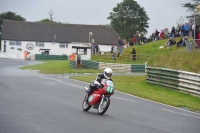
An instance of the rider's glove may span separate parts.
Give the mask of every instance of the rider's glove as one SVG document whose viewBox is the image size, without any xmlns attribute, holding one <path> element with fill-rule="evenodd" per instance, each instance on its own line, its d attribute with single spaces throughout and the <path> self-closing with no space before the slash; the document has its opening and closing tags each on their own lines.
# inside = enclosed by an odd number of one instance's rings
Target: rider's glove
<svg viewBox="0 0 200 133">
<path fill-rule="evenodd" d="M 102 88 L 101 84 L 97 81 L 95 79 L 94 83 L 98 88 Z"/>
</svg>

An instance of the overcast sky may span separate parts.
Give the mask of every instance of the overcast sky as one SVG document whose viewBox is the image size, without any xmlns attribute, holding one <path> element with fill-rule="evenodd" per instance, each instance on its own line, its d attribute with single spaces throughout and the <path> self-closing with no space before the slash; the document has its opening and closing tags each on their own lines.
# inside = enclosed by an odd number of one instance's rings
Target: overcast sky
<svg viewBox="0 0 200 133">
<path fill-rule="evenodd" d="M 9 11 L 14 12 L 23 17 L 28 21 L 34 22 L 39 21 L 46 18 L 50 18 L 48 13 L 52 10 L 54 14 L 53 16 L 55 21 L 66 23 L 75 24 L 84 24 L 95 25 L 104 24 L 108 24 L 111 22 L 107 18 L 114 7 L 116 7 L 117 3 L 123 2 L 123 0 L 0 0 L 0 13 Z M 181 7 L 181 4 L 186 3 L 193 3 L 193 0 L 136 0 L 140 6 L 144 8 L 150 20 L 148 21 L 149 25 L 148 31 L 148 35 L 155 31 L 155 29 L 160 30 L 164 28 L 169 28 L 170 30 L 172 26 L 176 26 L 176 22 L 181 16 L 184 17 L 190 14 L 186 10 L 186 8 Z M 185 18 L 184 22 L 188 21 Z"/>
</svg>

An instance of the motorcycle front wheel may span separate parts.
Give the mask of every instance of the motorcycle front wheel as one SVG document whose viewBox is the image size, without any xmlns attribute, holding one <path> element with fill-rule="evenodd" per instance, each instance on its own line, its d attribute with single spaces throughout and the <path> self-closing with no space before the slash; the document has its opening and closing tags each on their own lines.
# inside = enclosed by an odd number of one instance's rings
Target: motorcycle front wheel
<svg viewBox="0 0 200 133">
<path fill-rule="evenodd" d="M 100 115 L 104 114 L 107 110 L 110 104 L 110 98 L 106 96 L 105 98 L 102 98 L 98 108 L 98 114 Z"/>
<path fill-rule="evenodd" d="M 82 108 L 84 111 L 88 111 L 91 107 L 90 103 L 89 105 L 87 101 L 88 97 L 88 95 L 87 93 L 84 99 L 82 104 Z"/>
</svg>

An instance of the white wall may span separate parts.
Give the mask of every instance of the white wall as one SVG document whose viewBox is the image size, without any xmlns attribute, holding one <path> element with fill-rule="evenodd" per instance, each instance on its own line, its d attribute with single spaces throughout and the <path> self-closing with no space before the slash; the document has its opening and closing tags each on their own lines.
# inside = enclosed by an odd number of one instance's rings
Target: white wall
<svg viewBox="0 0 200 133">
<path fill-rule="evenodd" d="M 100 52 L 110 52 L 111 50 L 112 45 L 104 45 L 98 44 L 99 48 L 100 48 Z"/>
<path fill-rule="evenodd" d="M 68 44 L 68 48 L 61 48 L 59 47 L 59 43 L 45 42 L 43 47 L 36 46 L 36 42 L 34 41 L 23 41 L 21 42 L 21 46 L 11 45 L 9 45 L 9 40 L 2 40 L 1 43 L 1 53 L 5 54 L 4 55 L 4 57 L 6 57 L 14 59 L 24 59 L 24 51 L 26 51 L 30 52 L 30 55 L 36 54 L 40 54 L 45 51 L 41 51 L 40 49 L 50 49 L 49 54 L 50 55 L 62 55 L 64 54 L 69 56 L 71 54 L 76 52 L 76 49 L 72 49 L 72 46 L 83 47 L 91 47 L 91 44 L 87 43 L 82 43 L 76 42 L 70 43 Z M 103 45 L 99 44 L 100 51 L 103 52 L 110 52 L 111 48 L 111 45 Z M 81 59 L 85 60 L 89 60 L 91 57 L 91 49 L 87 49 L 87 55 L 81 55 Z M 27 49 L 26 45 L 30 43 L 34 45 L 34 46 L 33 50 L 27 50 Z M 2 52 L 4 51 L 4 41 L 6 41 L 6 53 Z M 18 48 L 22 49 L 21 51 L 16 49 L 18 49 Z M 11 49 L 11 47 L 14 47 L 14 49 Z"/>
<path fill-rule="evenodd" d="M 40 47 L 36 46 L 36 42 L 32 41 L 23 41 L 21 42 L 21 46 L 11 45 L 9 45 L 9 40 L 2 40 L 1 47 L 1 53 L 3 53 L 4 55 L 4 57 L 6 57 L 14 59 L 24 59 L 24 51 L 26 51 L 30 52 L 31 55 L 36 54 L 40 54 L 45 51 L 39 50 L 42 49 L 50 49 L 49 54 L 50 55 L 64 55 L 62 54 L 68 55 L 68 56 L 76 51 L 75 49 L 72 49 L 72 46 L 85 47 L 91 47 L 91 45 L 90 44 L 82 43 L 70 43 L 68 44 L 68 48 L 61 48 L 59 47 L 59 43 L 46 42 L 44 43 L 44 47 Z M 91 58 L 91 49 L 87 49 L 87 55 L 83 55 L 82 54 L 81 59 L 88 60 Z M 34 46 L 33 50 L 28 50 L 26 46 L 30 43 L 34 45 Z M 6 41 L 6 52 L 4 53 L 4 41 Z M 18 48 L 22 49 L 21 51 L 16 49 L 18 49 Z M 11 49 L 11 47 L 14 47 L 14 49 Z"/>
</svg>

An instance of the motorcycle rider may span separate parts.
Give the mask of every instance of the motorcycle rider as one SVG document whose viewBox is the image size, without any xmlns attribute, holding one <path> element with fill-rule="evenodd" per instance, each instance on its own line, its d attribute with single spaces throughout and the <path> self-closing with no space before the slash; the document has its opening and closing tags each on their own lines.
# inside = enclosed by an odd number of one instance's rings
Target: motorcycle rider
<svg viewBox="0 0 200 133">
<path fill-rule="evenodd" d="M 112 69 L 110 68 L 105 68 L 103 73 L 99 74 L 96 78 L 91 84 L 90 82 L 89 88 L 87 92 L 88 92 L 88 97 L 92 94 L 94 90 L 95 90 L 99 87 L 103 88 L 103 84 L 102 86 L 101 81 L 103 79 L 107 79 L 112 81 L 111 76 L 112 78 Z"/>
</svg>

